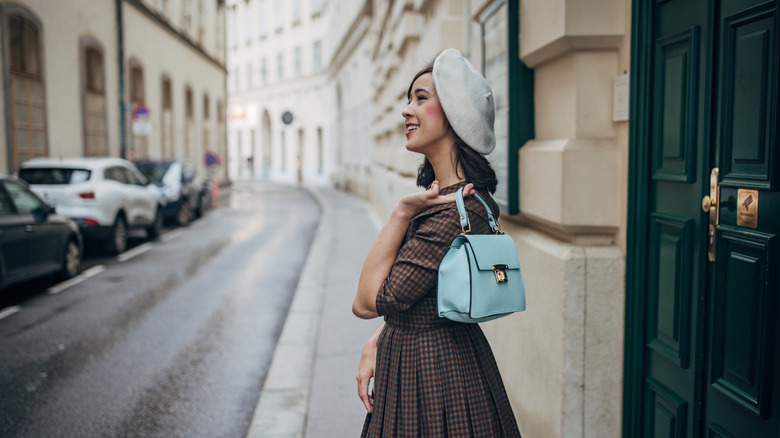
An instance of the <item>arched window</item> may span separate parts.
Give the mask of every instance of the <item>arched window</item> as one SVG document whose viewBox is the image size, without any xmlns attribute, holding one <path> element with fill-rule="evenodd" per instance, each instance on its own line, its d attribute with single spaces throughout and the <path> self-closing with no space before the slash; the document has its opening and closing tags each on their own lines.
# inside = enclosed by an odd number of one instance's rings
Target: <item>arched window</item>
<svg viewBox="0 0 780 438">
<path fill-rule="evenodd" d="M 9 110 L 11 126 L 11 173 L 16 171 L 20 163 L 35 157 L 48 155 L 48 148 L 46 138 L 45 96 L 42 69 L 40 26 L 29 17 L 20 12 L 7 15 L 5 28 L 7 33 L 9 60 L 9 96 L 10 106 Z"/>
<path fill-rule="evenodd" d="M 109 156 L 108 143 L 108 129 L 106 110 L 105 75 L 104 59 L 102 49 L 90 41 L 82 41 L 83 53 L 83 73 L 84 83 L 83 90 L 84 94 L 83 99 L 84 116 L 83 120 L 85 137 L 85 156 Z"/>
<path fill-rule="evenodd" d="M 172 105 L 173 99 L 172 86 L 170 78 L 166 76 L 163 76 L 161 85 L 162 97 L 161 131 L 162 137 L 162 150 L 163 158 L 174 158 L 174 154 L 173 137 L 174 133 L 173 128 L 173 109 Z"/>
<path fill-rule="evenodd" d="M 145 103 L 145 88 L 143 67 L 136 62 L 131 60 L 130 73 L 130 99 L 131 103 Z"/>
<path fill-rule="evenodd" d="M 129 96 L 130 102 L 133 107 L 138 104 L 146 104 L 145 93 L 145 87 L 143 67 L 137 59 L 130 59 L 129 64 Z M 149 132 L 141 129 L 136 129 L 135 122 L 133 122 L 133 127 L 131 139 L 131 148 L 128 156 L 134 159 L 144 159 L 149 158 Z"/>
<path fill-rule="evenodd" d="M 203 155 L 213 151 L 212 145 L 210 143 L 211 140 L 210 135 L 209 123 L 210 111 L 210 101 L 208 93 L 204 93 L 203 98 L 203 114 L 202 135 L 201 142 Z"/>
<path fill-rule="evenodd" d="M 196 145 L 194 144 L 196 137 L 194 130 L 195 130 L 195 111 L 194 94 L 192 88 L 189 86 L 185 86 L 185 119 L 184 142 L 184 157 L 192 159 L 197 156 Z"/>
</svg>

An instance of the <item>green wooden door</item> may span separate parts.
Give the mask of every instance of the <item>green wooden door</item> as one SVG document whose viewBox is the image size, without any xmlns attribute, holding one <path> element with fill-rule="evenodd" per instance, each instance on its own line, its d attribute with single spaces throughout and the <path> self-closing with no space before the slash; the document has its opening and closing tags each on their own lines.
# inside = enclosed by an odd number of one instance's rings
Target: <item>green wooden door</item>
<svg viewBox="0 0 780 438">
<path fill-rule="evenodd" d="M 755 0 L 634 0 L 632 76 L 631 175 L 627 285 L 624 437 L 780 437 L 780 248 L 780 147 L 778 143 L 778 81 L 779 22 L 777 1 Z M 721 196 L 712 210 L 713 226 L 701 198 L 711 193 L 710 183 L 714 168 L 718 172 L 711 191 Z"/>
</svg>

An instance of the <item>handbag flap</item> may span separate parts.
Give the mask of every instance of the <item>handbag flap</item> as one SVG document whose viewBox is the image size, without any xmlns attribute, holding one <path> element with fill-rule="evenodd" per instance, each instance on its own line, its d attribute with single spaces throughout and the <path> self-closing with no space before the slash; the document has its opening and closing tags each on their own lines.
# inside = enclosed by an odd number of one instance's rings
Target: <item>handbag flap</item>
<svg viewBox="0 0 780 438">
<path fill-rule="evenodd" d="M 477 266 L 479 270 L 492 270 L 494 265 L 507 265 L 507 269 L 519 269 L 520 267 L 517 251 L 514 241 L 509 235 L 501 234 L 485 234 L 483 235 L 463 235 L 459 237 L 468 241 L 474 255 Z"/>
</svg>

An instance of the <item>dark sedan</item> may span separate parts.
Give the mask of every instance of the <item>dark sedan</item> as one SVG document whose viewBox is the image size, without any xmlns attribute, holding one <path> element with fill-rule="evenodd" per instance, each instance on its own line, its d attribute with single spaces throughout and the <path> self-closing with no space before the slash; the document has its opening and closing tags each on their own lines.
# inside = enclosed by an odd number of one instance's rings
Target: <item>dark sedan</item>
<svg viewBox="0 0 780 438">
<path fill-rule="evenodd" d="M 83 244 L 81 235 L 75 223 L 68 219 L 55 213 L 53 208 L 45 203 L 29 189 L 26 183 L 13 177 L 0 175 L 0 289 L 16 283 L 54 274 L 67 278 L 77 275 L 80 271 L 83 253 Z"/>
<path fill-rule="evenodd" d="M 147 179 L 159 187 L 166 201 L 163 211 L 167 221 L 173 220 L 177 225 L 187 225 L 191 220 L 204 214 L 211 204 L 210 189 L 210 184 L 198 177 L 193 164 L 188 160 L 141 160 L 134 163 Z"/>
</svg>

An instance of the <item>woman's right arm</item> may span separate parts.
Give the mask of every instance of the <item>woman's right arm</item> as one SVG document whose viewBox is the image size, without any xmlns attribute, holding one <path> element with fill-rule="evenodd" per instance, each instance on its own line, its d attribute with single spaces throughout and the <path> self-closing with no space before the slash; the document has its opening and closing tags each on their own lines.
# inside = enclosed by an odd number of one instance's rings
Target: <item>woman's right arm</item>
<svg viewBox="0 0 780 438">
<path fill-rule="evenodd" d="M 359 279 L 357 292 L 353 302 L 352 310 L 355 315 L 363 319 L 371 319 L 379 316 L 376 306 L 377 293 L 388 276 L 402 244 L 411 219 L 417 214 L 435 205 L 455 202 L 455 193 L 439 196 L 439 181 L 434 181 L 429 190 L 404 196 L 397 204 L 372 246 L 364 262 Z M 473 184 L 467 184 L 464 188 L 464 196 L 468 196 L 474 193 Z"/>
<path fill-rule="evenodd" d="M 370 382 L 374 375 L 376 362 L 377 341 L 385 323 L 383 320 L 377 329 L 368 340 L 362 352 L 357 375 L 356 377 L 358 385 L 358 394 L 368 413 L 372 413 L 373 399 L 372 395 L 368 392 Z"/>
</svg>

